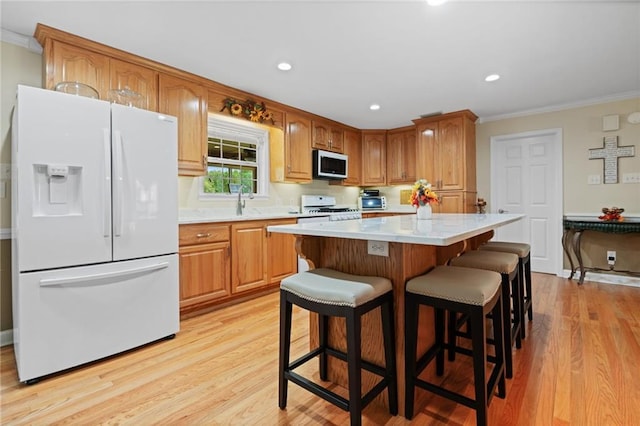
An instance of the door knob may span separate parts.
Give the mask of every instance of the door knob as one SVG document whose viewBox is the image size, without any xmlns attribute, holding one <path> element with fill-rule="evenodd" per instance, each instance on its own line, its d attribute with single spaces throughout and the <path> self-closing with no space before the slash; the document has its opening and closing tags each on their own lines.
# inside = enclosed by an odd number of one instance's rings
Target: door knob
<svg viewBox="0 0 640 426">
<path fill-rule="evenodd" d="M 508 213 L 508 211 L 506 210 L 500 209 L 499 208 L 498 213 L 502 214 L 503 213 Z"/>
</svg>

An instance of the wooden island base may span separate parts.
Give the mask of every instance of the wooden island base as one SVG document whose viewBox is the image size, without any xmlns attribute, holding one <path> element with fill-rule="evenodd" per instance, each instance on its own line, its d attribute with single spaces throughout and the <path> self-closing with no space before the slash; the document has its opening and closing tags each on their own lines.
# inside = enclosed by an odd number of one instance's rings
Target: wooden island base
<svg viewBox="0 0 640 426">
<path fill-rule="evenodd" d="M 451 258 L 465 250 L 472 249 L 491 238 L 494 231 L 490 231 L 465 241 L 448 246 L 442 246 L 389 242 L 389 257 L 369 255 L 367 251 L 367 240 L 362 240 L 298 235 L 296 245 L 297 252 L 308 261 L 311 268 L 329 268 L 352 274 L 386 277 L 392 281 L 394 295 L 397 371 L 399 406 L 399 413 L 404 416 L 405 399 L 404 376 L 404 292 L 405 282 L 409 279 L 427 272 L 435 266 L 444 264 Z M 376 309 L 362 317 L 362 358 L 380 365 L 384 365 L 380 311 Z M 424 354 L 433 341 L 433 309 L 422 306 L 420 313 L 420 334 L 418 354 Z M 346 351 L 346 330 L 343 318 L 330 318 L 329 339 L 331 345 Z M 329 380 L 346 387 L 348 385 L 346 363 L 329 357 Z M 380 379 L 363 369 L 362 378 L 363 393 L 371 389 Z M 310 340 L 312 348 L 318 345 L 317 331 L 317 315 L 312 314 L 310 322 Z M 416 400 L 416 412 L 422 408 L 427 393 L 419 388 Z M 387 393 L 383 392 L 373 403 L 388 406 Z M 435 371 L 431 367 L 423 374 L 434 375 Z"/>
</svg>

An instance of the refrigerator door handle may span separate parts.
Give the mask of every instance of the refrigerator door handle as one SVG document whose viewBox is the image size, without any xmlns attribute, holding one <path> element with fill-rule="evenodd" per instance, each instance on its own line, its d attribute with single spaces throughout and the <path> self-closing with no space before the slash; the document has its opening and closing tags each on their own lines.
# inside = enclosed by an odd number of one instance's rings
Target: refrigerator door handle
<svg viewBox="0 0 640 426">
<path fill-rule="evenodd" d="M 115 181 L 113 199 L 114 223 L 114 236 L 118 237 L 122 235 L 123 221 L 123 212 L 124 204 L 122 199 L 123 195 L 123 162 L 122 153 L 123 149 L 122 142 L 122 136 L 121 132 L 117 130 L 113 132 L 114 136 L 114 148 L 115 152 L 114 159 L 114 165 Z"/>
<path fill-rule="evenodd" d="M 134 268 L 121 270 L 110 272 L 57 278 L 41 279 L 40 282 L 40 287 L 62 286 L 79 285 L 97 285 L 102 280 L 123 277 L 131 275 L 135 275 L 167 268 L 170 264 L 167 262 L 161 262 L 161 263 Z"/>
<path fill-rule="evenodd" d="M 103 209 L 103 237 L 110 237 L 111 231 L 110 220 L 111 216 L 109 199 L 110 201 L 111 185 L 110 149 L 110 133 L 109 129 L 104 129 L 103 145 L 104 151 L 104 186 Z"/>
</svg>

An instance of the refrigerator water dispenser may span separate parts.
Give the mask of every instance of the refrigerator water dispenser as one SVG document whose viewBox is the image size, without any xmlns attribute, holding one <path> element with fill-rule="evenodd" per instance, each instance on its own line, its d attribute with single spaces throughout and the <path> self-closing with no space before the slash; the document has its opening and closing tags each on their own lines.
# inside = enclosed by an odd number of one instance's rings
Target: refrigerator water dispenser
<svg viewBox="0 0 640 426">
<path fill-rule="evenodd" d="M 53 216 L 76 215 L 82 214 L 81 191 L 81 181 L 82 167 L 54 164 L 36 164 L 34 167 L 34 216 Z"/>
</svg>

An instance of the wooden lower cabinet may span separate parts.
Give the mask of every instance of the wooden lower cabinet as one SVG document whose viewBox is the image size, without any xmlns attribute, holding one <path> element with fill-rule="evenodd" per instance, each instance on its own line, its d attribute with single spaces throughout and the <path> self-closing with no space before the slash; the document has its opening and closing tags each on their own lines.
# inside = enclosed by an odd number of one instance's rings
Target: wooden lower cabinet
<svg viewBox="0 0 640 426">
<path fill-rule="evenodd" d="M 278 283 L 284 278 L 297 272 L 297 255 L 295 251 L 295 236 L 291 234 L 275 233 L 267 233 L 268 272 L 269 280 L 270 283 Z M 267 222 L 266 226 L 275 225 L 294 224 L 298 221 L 295 219 L 285 219 L 281 220 L 275 220 Z"/>
<path fill-rule="evenodd" d="M 217 301 L 231 296 L 231 281 L 230 269 L 231 263 L 229 226 L 214 224 L 189 224 L 179 226 L 180 291 L 180 306 L 181 312 L 194 310 L 208 306 Z"/>
<path fill-rule="evenodd" d="M 180 305 L 181 315 L 259 295 L 278 286 L 280 280 L 297 272 L 297 257 L 294 244 L 296 239 L 291 234 L 267 233 L 267 227 L 272 225 L 296 223 L 296 219 L 273 219 L 275 220 L 245 221 L 228 223 L 180 224 Z"/>
<path fill-rule="evenodd" d="M 432 207 L 434 213 L 476 213 L 476 209 L 475 205 L 476 201 L 476 192 L 464 191 L 436 191 L 439 197 L 439 204 Z"/>
<path fill-rule="evenodd" d="M 267 261 L 266 232 L 264 222 L 242 222 L 232 225 L 232 289 L 233 293 L 239 293 L 263 287 L 267 284 Z"/>
</svg>

